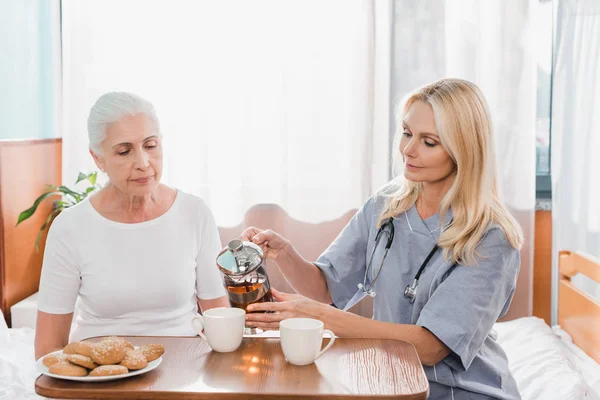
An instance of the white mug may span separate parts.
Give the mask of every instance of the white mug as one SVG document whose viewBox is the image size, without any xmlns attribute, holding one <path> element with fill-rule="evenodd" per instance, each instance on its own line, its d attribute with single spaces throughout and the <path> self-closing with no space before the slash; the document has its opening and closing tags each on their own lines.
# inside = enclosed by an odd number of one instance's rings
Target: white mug
<svg viewBox="0 0 600 400">
<path fill-rule="evenodd" d="M 220 307 L 210 309 L 204 312 L 202 316 L 198 315 L 192 319 L 191 324 L 196 333 L 206 340 L 211 348 L 218 352 L 231 352 L 236 350 L 241 344 L 245 326 L 245 310 L 238 308 L 232 308 Z"/>
<path fill-rule="evenodd" d="M 307 365 L 312 363 L 317 359 L 335 343 L 335 336 L 332 331 L 324 329 L 324 324 L 319 320 L 308 318 L 292 318 L 280 321 L 280 337 L 283 353 L 289 363 L 296 365 Z M 331 337 L 330 341 L 325 348 L 321 351 L 322 342 L 324 333 L 328 333 Z"/>
</svg>

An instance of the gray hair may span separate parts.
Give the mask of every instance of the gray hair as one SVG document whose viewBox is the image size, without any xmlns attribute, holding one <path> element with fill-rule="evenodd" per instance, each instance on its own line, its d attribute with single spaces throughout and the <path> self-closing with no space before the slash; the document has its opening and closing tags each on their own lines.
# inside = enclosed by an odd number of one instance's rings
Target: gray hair
<svg viewBox="0 0 600 400">
<path fill-rule="evenodd" d="M 161 137 L 160 126 L 154 107 L 151 102 L 134 94 L 125 92 L 109 92 L 100 97 L 91 108 L 88 119 L 87 124 L 89 140 L 89 148 L 97 154 L 102 154 L 102 149 L 101 145 L 106 138 L 106 129 L 109 124 L 117 121 L 126 116 L 142 113 L 151 121 L 155 124 L 158 136 Z"/>
</svg>

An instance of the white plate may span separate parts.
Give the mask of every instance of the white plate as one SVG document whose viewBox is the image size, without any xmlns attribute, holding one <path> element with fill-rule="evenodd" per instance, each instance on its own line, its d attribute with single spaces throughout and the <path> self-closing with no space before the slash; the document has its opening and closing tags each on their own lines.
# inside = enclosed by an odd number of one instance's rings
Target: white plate
<svg viewBox="0 0 600 400">
<path fill-rule="evenodd" d="M 145 368 L 138 370 L 133 370 L 126 374 L 105 376 L 87 376 L 83 377 L 79 376 L 67 376 L 50 373 L 48 368 L 42 363 L 45 356 L 36 361 L 36 368 L 37 372 L 54 378 L 67 380 L 87 382 L 97 382 L 121 379 L 143 374 L 152 370 L 159 366 L 162 361 L 162 356 L 155 360 L 148 363 L 148 364 Z M 62 349 L 49 354 L 62 354 Z M 138 349 L 138 346 L 134 347 Z"/>
</svg>

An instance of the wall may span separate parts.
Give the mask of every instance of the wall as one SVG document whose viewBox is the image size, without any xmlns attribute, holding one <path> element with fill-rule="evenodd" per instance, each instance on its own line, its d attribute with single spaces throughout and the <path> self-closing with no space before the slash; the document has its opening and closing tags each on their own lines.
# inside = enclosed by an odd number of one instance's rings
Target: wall
<svg viewBox="0 0 600 400">
<path fill-rule="evenodd" d="M 552 212 L 548 210 L 537 210 L 535 216 L 535 231 L 534 254 L 534 282 L 533 315 L 543 319 L 550 325 L 551 311 L 551 287 L 552 243 Z"/>
<path fill-rule="evenodd" d="M 46 184 L 61 185 L 62 153 L 61 139 L 44 139 L 42 140 L 0 142 L 0 307 L 10 327 L 10 306 L 38 291 L 45 240 L 40 241 L 40 253 L 35 252 L 34 244 L 40 227 L 44 222 L 52 207 L 52 201 L 44 201 L 33 216 L 18 226 L 15 226 L 20 212 L 30 207 L 34 201 L 44 190 Z"/>
</svg>

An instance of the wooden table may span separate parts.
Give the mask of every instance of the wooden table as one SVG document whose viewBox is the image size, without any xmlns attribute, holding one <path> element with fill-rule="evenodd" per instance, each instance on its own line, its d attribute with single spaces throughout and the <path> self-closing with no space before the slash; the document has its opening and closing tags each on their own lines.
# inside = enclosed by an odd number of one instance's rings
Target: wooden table
<svg viewBox="0 0 600 400">
<path fill-rule="evenodd" d="M 283 355 L 278 338 L 245 338 L 239 349 L 231 353 L 219 353 L 212 351 L 203 339 L 188 337 L 126 337 L 135 345 L 150 343 L 162 343 L 165 347 L 162 364 L 153 371 L 126 379 L 105 382 L 87 383 L 56 379 L 43 375 L 36 380 L 35 390 L 41 396 L 69 399 L 154 399 L 218 400 L 229 399 L 311 399 L 315 398 L 340 399 L 426 399 L 429 391 L 428 383 L 414 347 L 406 342 L 390 340 L 364 339 L 337 339 L 335 345 L 313 364 L 306 366 L 295 366 L 287 363 Z"/>
</svg>

